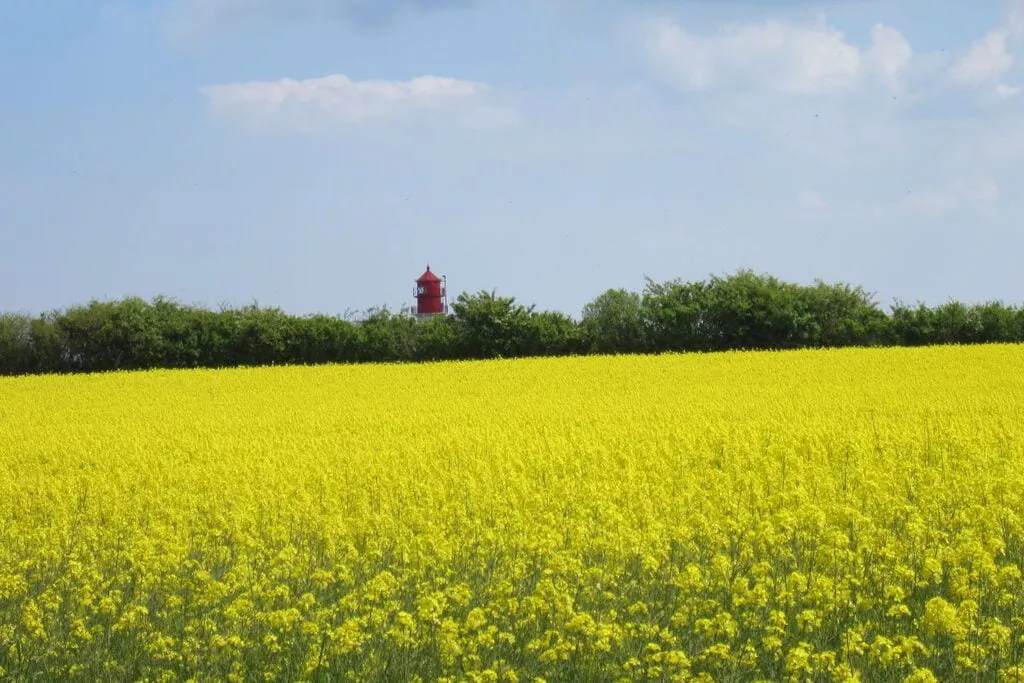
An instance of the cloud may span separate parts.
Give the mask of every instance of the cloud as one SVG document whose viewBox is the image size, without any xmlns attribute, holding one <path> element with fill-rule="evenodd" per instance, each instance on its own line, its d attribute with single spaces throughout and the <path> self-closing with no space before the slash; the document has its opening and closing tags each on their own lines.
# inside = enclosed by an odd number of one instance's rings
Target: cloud
<svg viewBox="0 0 1024 683">
<path fill-rule="evenodd" d="M 926 187 L 910 193 L 902 203 L 902 207 L 911 213 L 933 217 L 941 216 L 962 208 L 969 208 L 989 213 L 1000 198 L 1000 187 L 993 178 L 986 176 L 981 176 L 968 180 L 960 180 L 941 187 Z"/>
<path fill-rule="evenodd" d="M 1017 95 L 1020 91 L 1020 87 L 1009 86 L 1000 82 L 994 87 L 993 92 L 997 99 L 1002 100 L 1008 99 Z"/>
<path fill-rule="evenodd" d="M 779 206 L 797 206 L 807 215 L 826 207 L 831 220 L 840 216 L 869 219 L 879 225 L 971 216 L 989 218 L 1019 200 L 1000 189 L 1014 183 L 1024 152 L 1024 99 L 1014 78 L 1014 56 L 1024 45 L 1024 0 L 1015 0 L 998 24 L 961 42 L 962 51 L 917 53 L 897 26 L 877 22 L 863 39 L 844 33 L 821 16 L 806 22 L 776 18 L 697 29 L 670 16 L 643 17 L 629 25 L 628 44 L 659 79 L 686 94 L 685 104 L 662 94 L 664 105 L 700 115 L 702 136 L 711 138 L 730 135 L 747 149 L 746 158 L 777 165 L 779 171 L 757 182 L 772 185 Z M 815 185 L 793 194 L 793 182 L 814 177 Z M 965 97 L 959 86 L 978 88 L 974 96 Z"/>
<path fill-rule="evenodd" d="M 948 70 L 948 77 L 952 83 L 962 86 L 978 86 L 991 85 L 1001 79 L 1015 64 L 1013 49 L 1019 47 L 1024 38 L 1024 0 L 1011 0 L 1007 6 L 1007 10 L 1001 25 L 989 31 L 979 40 L 973 43 L 960 54 Z M 1004 99 L 1016 93 L 1016 88 L 999 83 L 995 87 L 996 96 Z"/>
<path fill-rule="evenodd" d="M 988 32 L 983 38 L 972 45 L 954 62 L 949 71 L 950 80 L 959 85 L 981 85 L 997 81 L 1013 67 L 1014 59 L 1007 46 L 1008 32 L 1000 29 Z"/>
<path fill-rule="evenodd" d="M 1024 152 L 1024 102 L 1009 75 L 978 90 L 983 97 L 963 97 L 946 76 L 954 60 L 916 52 L 898 28 L 878 22 L 856 41 L 821 18 L 803 23 L 773 20 L 696 31 L 671 19 L 642 19 L 630 25 L 632 41 L 622 47 L 644 56 L 663 78 L 691 94 L 682 102 L 651 83 L 621 84 L 610 78 L 563 88 L 507 88 L 454 78 L 426 76 L 405 81 L 355 80 L 343 74 L 303 80 L 287 79 L 213 85 L 202 90 L 211 110 L 235 124 L 260 123 L 297 130 L 315 123 L 324 140 L 335 134 L 347 144 L 357 139 L 377 149 L 389 146 L 405 154 L 422 140 L 450 150 L 472 139 L 472 153 L 518 163 L 578 164 L 585 175 L 616 161 L 672 166 L 671 158 L 700 160 L 696 183 L 712 176 L 707 167 L 728 167 L 743 190 L 811 222 L 865 215 L 877 226 L 984 213 L 1013 204 L 1014 195 L 999 190 L 1010 186 Z M 451 129 L 426 137 L 411 126 L 405 131 L 354 125 L 397 120 L 441 122 Z M 503 130 L 501 136 L 466 133 L 466 129 Z M 984 97 L 1000 106 L 982 106 Z M 961 42 L 965 48 L 980 32 Z"/>
<path fill-rule="evenodd" d="M 866 78 L 874 78 L 889 88 L 898 89 L 903 75 L 913 55 L 912 47 L 898 30 L 882 24 L 875 25 L 871 33 L 872 43 L 868 49 L 862 50 L 848 41 L 842 32 L 828 25 L 822 17 L 808 25 L 779 20 L 729 25 L 712 34 L 700 35 L 691 32 L 672 19 L 660 18 L 641 22 L 638 28 L 649 59 L 662 76 L 683 89 L 693 91 L 734 86 L 750 86 L 791 94 L 845 91 L 859 84 Z"/>
<path fill-rule="evenodd" d="M 799 206 L 809 209 L 817 209 L 824 208 L 827 204 L 821 195 L 816 191 L 804 188 L 797 193 L 797 202 Z"/>
<path fill-rule="evenodd" d="M 873 74 L 883 82 L 890 90 L 899 90 L 902 85 L 902 77 L 910 63 L 914 53 L 910 44 L 898 30 L 883 24 L 876 24 L 871 30 L 872 45 L 864 56 L 864 65 L 869 73 Z"/>
<path fill-rule="evenodd" d="M 298 81 L 288 78 L 274 81 L 257 81 L 212 85 L 201 88 L 201 93 L 216 113 L 227 118 L 244 120 L 251 123 L 264 121 L 285 120 L 290 122 L 318 120 L 333 123 L 354 124 L 383 119 L 391 119 L 413 113 L 439 113 L 464 117 L 466 125 L 483 128 L 507 125 L 515 118 L 513 114 L 481 101 L 481 96 L 490 90 L 490 86 L 478 82 L 426 75 L 404 81 L 372 80 L 355 81 L 342 73 Z"/>
<path fill-rule="evenodd" d="M 208 34 L 216 29 L 230 28 L 255 19 L 268 19 L 278 21 L 292 21 L 324 18 L 347 22 L 355 26 L 364 28 L 382 25 L 401 13 L 438 11 L 467 7 L 474 4 L 476 0 L 172 0 L 168 29 L 173 38 L 186 41 Z"/>
</svg>

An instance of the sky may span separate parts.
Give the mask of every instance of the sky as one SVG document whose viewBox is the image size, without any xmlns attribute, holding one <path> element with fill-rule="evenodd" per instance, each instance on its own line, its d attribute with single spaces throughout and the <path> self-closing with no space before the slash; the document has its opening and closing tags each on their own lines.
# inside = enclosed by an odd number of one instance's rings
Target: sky
<svg viewBox="0 0 1024 683">
<path fill-rule="evenodd" d="M 845 282 L 863 286 L 879 303 L 1024 301 L 1024 138 L 1024 1 L 980 0 L 746 0 L 0 0 L 0 311 L 39 313 L 97 300 L 161 295 L 210 308 L 258 303 L 296 313 L 343 314 L 383 305 L 394 311 L 413 304 L 414 281 L 426 267 L 447 276 L 449 295 L 487 291 L 572 315 L 609 287 L 641 292 L 647 279 L 694 281 L 747 268 L 794 282 Z"/>
</svg>

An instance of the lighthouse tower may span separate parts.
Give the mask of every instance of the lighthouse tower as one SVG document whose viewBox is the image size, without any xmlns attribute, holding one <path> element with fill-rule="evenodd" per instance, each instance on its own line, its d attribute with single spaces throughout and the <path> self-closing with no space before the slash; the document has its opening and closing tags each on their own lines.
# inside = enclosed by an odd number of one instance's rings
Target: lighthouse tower
<svg viewBox="0 0 1024 683">
<path fill-rule="evenodd" d="M 432 272 L 428 264 L 426 270 L 416 281 L 416 288 L 414 294 L 417 301 L 414 312 L 419 316 L 426 316 L 448 313 L 446 286 L 446 278 L 439 277 Z"/>
</svg>

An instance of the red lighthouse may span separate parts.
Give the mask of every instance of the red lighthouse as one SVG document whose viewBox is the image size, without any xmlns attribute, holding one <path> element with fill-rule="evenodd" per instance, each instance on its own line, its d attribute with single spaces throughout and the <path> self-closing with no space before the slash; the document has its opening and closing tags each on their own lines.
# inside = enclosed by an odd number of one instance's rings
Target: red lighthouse
<svg viewBox="0 0 1024 683">
<path fill-rule="evenodd" d="M 446 283 L 444 279 L 440 278 L 433 273 L 428 265 L 425 272 L 416 281 L 415 296 L 417 300 L 415 313 L 421 316 L 447 313 Z"/>
</svg>

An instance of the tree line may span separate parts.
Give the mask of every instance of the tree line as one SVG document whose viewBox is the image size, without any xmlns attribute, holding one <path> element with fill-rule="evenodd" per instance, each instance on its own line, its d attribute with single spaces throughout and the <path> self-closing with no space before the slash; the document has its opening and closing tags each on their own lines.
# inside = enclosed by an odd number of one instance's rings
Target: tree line
<svg viewBox="0 0 1024 683">
<path fill-rule="evenodd" d="M 97 301 L 35 316 L 12 313 L 0 314 L 0 375 L 151 369 L 366 362 L 419 361 L 565 355 L 783 349 L 857 346 L 906 346 L 1024 341 L 1024 307 L 996 302 L 968 305 L 953 301 L 933 307 L 895 303 L 885 312 L 862 287 L 839 283 L 796 284 L 745 270 L 696 282 L 648 280 L 642 292 L 610 288 L 585 306 L 578 320 L 557 311 L 540 311 L 493 292 L 461 293 L 451 306 L 451 315 L 420 318 L 382 308 L 369 310 L 361 318 L 321 315 L 295 316 L 273 307 L 248 306 L 215 311 L 158 297 L 150 302 L 134 296 L 115 301 Z"/>
</svg>

